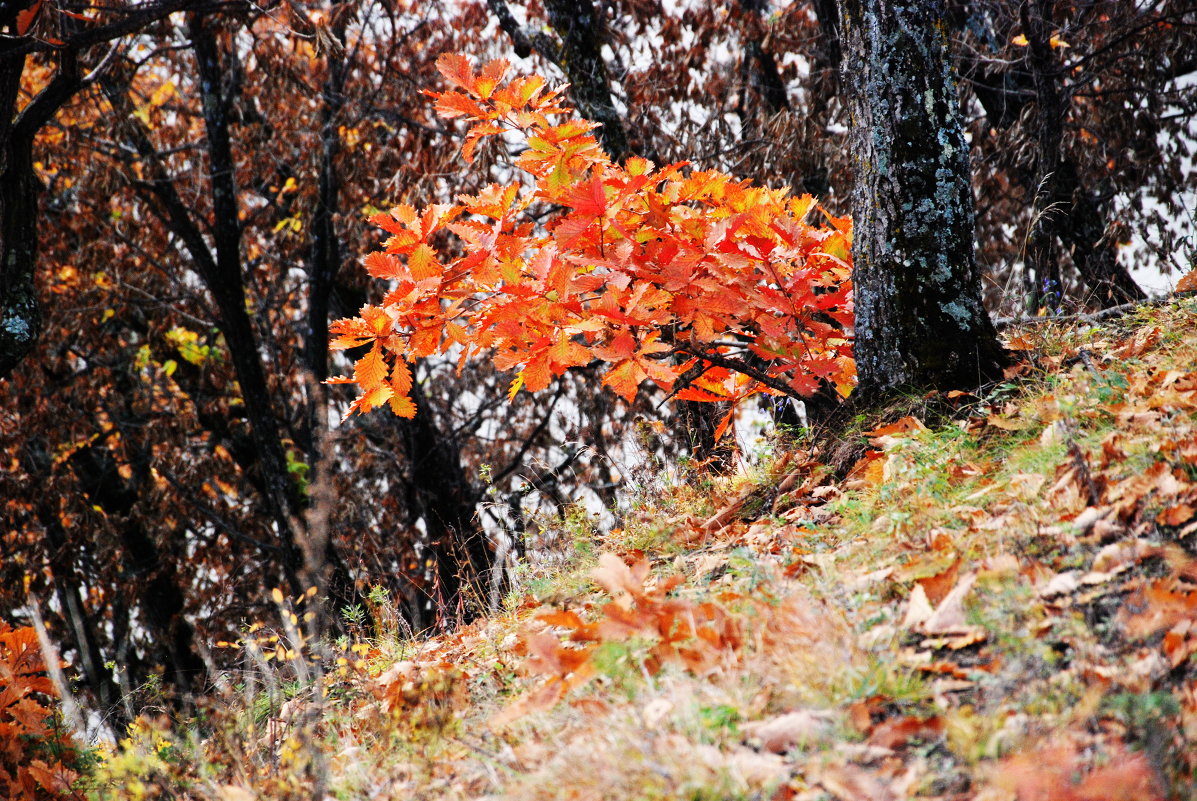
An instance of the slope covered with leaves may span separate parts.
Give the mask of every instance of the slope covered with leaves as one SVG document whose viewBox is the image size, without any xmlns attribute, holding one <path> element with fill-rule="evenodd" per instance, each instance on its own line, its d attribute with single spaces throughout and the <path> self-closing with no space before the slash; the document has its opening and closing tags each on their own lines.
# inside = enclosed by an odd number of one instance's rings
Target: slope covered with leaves
<svg viewBox="0 0 1197 801">
<path fill-rule="evenodd" d="M 525 566 L 501 613 L 435 640 L 410 637 L 388 625 L 386 598 L 374 595 L 375 628 L 326 647 L 301 643 L 299 610 L 279 595 L 285 613 L 275 635 L 258 630 L 236 645 L 246 659 L 190 722 L 142 721 L 86 781 L 98 798 L 251 798 L 776 799 L 1157 799 L 1190 797 L 1197 764 L 1197 337 L 1197 303 L 1190 299 L 1136 311 L 1100 327 L 1051 321 L 1011 332 L 1007 344 L 1024 358 L 990 394 L 914 398 L 887 420 L 863 420 L 837 451 L 853 453 L 838 477 L 815 449 L 778 445 L 776 458 L 749 477 L 675 480 L 648 473 L 620 529 L 596 533 L 583 514 L 543 525 L 565 545 L 556 558 Z"/>
</svg>

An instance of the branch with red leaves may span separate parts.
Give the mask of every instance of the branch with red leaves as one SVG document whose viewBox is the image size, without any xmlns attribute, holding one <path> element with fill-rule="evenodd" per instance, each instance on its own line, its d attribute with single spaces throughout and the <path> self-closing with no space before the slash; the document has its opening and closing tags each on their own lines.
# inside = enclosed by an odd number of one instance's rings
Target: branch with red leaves
<svg viewBox="0 0 1197 801">
<path fill-rule="evenodd" d="M 571 111 L 538 75 L 507 80 L 507 62 L 493 60 L 476 73 L 466 58 L 449 54 L 437 63 L 453 90 L 430 94 L 441 117 L 468 122 L 461 155 L 469 163 L 482 140 L 503 135 L 527 145 L 513 164 L 530 180 L 491 185 L 476 196 L 459 196 L 456 203 L 422 209 L 402 205 L 372 218 L 391 237 L 363 263 L 373 277 L 393 282 L 382 303 L 332 325 L 332 349 L 370 348 L 355 361 L 353 375 L 329 381 L 355 384 L 362 390 L 346 415 L 388 405 L 398 415 L 412 417 L 410 362 L 436 354 L 454 354 L 461 363 L 487 353 L 500 370 L 518 370 L 508 392 L 540 391 L 566 370 L 599 361 L 608 365 L 601 382 L 630 401 L 646 380 L 668 392 L 685 375 L 678 399 L 737 402 L 758 393 L 809 396 L 825 380 L 845 396 L 855 383 L 849 220 L 825 215 L 825 226 L 805 221 L 818 208 L 813 198 L 757 186 L 720 172 L 691 170 L 685 162 L 658 167 L 639 157 L 614 164 L 593 137 L 594 123 L 567 118 Z"/>
</svg>

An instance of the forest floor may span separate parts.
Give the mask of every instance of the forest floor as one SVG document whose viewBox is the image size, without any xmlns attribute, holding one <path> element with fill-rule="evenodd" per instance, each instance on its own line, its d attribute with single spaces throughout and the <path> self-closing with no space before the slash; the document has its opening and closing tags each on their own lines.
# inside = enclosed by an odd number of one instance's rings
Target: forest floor
<svg viewBox="0 0 1197 801">
<path fill-rule="evenodd" d="M 543 524 L 558 557 L 524 566 L 502 612 L 441 637 L 407 637 L 376 596 L 374 629 L 325 647 L 301 641 L 302 604 L 276 596 L 286 614 L 273 636 L 259 630 L 238 644 L 246 660 L 191 723 L 142 720 L 117 747 L 100 754 L 87 786 L 96 798 L 333 799 L 823 799 L 875 801 L 913 797 L 1037 801 L 1193 798 L 1197 762 L 1197 299 L 1138 309 L 1109 323 L 1043 322 L 1007 332 L 1007 344 L 1022 361 L 985 397 L 957 393 L 911 400 L 896 419 L 862 420 L 844 438 L 861 455 L 840 478 L 801 442 L 781 447 L 748 476 L 648 475 L 615 531 L 596 532 L 585 513 Z"/>
</svg>

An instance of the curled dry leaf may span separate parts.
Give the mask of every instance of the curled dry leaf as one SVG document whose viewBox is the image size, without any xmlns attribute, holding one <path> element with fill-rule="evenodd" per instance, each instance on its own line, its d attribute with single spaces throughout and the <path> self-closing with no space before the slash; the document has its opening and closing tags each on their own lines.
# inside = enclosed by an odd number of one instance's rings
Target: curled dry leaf
<svg viewBox="0 0 1197 801">
<path fill-rule="evenodd" d="M 923 588 L 930 604 L 939 604 L 945 599 L 957 581 L 959 570 L 963 560 L 958 556 L 945 570 L 932 575 L 917 579 L 917 584 Z"/>
<path fill-rule="evenodd" d="M 970 572 L 961 578 L 954 588 L 943 599 L 935 610 L 934 614 L 923 623 L 922 630 L 929 634 L 947 634 L 954 633 L 963 628 L 967 628 L 965 618 L 963 602 L 976 580 L 976 572 Z"/>
<path fill-rule="evenodd" d="M 1145 638 L 1163 630 L 1170 629 L 1180 622 L 1197 617 L 1197 592 L 1191 591 L 1172 578 L 1154 581 L 1138 589 L 1128 597 L 1118 616 L 1129 636 L 1133 638 Z"/>
<path fill-rule="evenodd" d="M 829 766 L 817 772 L 817 781 L 836 798 L 842 801 L 894 801 L 899 797 L 879 775 L 861 766 L 849 764 L 840 766 Z"/>
<path fill-rule="evenodd" d="M 761 785 L 776 781 L 789 773 L 791 767 L 783 758 L 772 753 L 760 753 L 750 748 L 740 747 L 734 749 L 723 757 L 728 765 L 748 783 L 754 785 Z M 704 747 L 714 749 L 712 745 Z"/>
<path fill-rule="evenodd" d="M 1038 591 L 1038 596 L 1047 599 L 1054 598 L 1072 593 L 1080 587 L 1079 571 L 1065 571 L 1055 575 L 1043 586 Z"/>
<path fill-rule="evenodd" d="M 1152 326 L 1139 329 L 1133 336 L 1116 349 L 1115 354 L 1118 358 L 1123 359 L 1135 358 L 1142 355 L 1156 345 L 1161 340 L 1161 331 L 1159 327 Z"/>
<path fill-rule="evenodd" d="M 644 592 L 644 581 L 649 572 L 649 564 L 646 558 L 641 558 L 630 568 L 625 562 L 613 553 L 600 554 L 598 567 L 591 571 L 591 578 L 612 596 L 616 597 L 624 593 L 634 598 L 642 596 Z"/>
<path fill-rule="evenodd" d="M 719 510 L 701 526 L 702 530 L 707 533 L 714 533 L 726 527 L 733 521 L 755 490 L 755 487 L 751 487 L 741 492 L 738 496 Z"/>
<path fill-rule="evenodd" d="M 1156 516 L 1156 522 L 1162 525 L 1173 527 L 1178 527 L 1192 519 L 1196 510 L 1188 503 L 1183 502 L 1167 507 Z"/>
<path fill-rule="evenodd" d="M 922 643 L 922 647 L 934 649 L 948 648 L 956 650 L 987 640 L 987 632 L 982 626 L 967 625 L 963 604 L 964 599 L 976 581 L 977 573 L 971 572 L 960 579 L 952 590 L 933 608 L 922 583 L 916 584 L 912 592 L 901 627 L 932 636 Z"/>
<path fill-rule="evenodd" d="M 929 619 L 934 613 L 934 609 L 928 600 L 926 592 L 921 584 L 916 584 L 911 593 L 906 614 L 903 620 L 902 628 L 913 629 Z"/>
<path fill-rule="evenodd" d="M 827 737 L 830 733 L 832 717 L 829 713 L 821 711 L 800 710 L 781 715 L 767 720 L 747 723 L 740 726 L 749 742 L 767 751 L 780 754 L 815 743 Z"/>
<path fill-rule="evenodd" d="M 1188 619 L 1179 622 L 1166 634 L 1161 645 L 1162 650 L 1170 665 L 1174 669 L 1178 667 L 1188 659 L 1197 649 L 1197 619 Z"/>
<path fill-rule="evenodd" d="M 1138 539 L 1127 542 L 1114 543 L 1102 548 L 1094 558 L 1091 568 L 1091 572 L 1082 578 L 1082 582 L 1088 584 L 1103 581 L 1145 559 L 1162 554 L 1162 548 L 1143 539 Z"/>
<path fill-rule="evenodd" d="M 1080 535 L 1089 534 L 1099 522 L 1107 520 L 1114 515 L 1116 510 L 1109 506 L 1091 506 L 1084 509 L 1071 520 Z"/>
<path fill-rule="evenodd" d="M 1032 420 L 1014 419 L 996 414 L 990 414 L 986 420 L 987 424 L 992 427 L 1007 431 L 1022 431 L 1032 428 L 1035 424 Z"/>
<path fill-rule="evenodd" d="M 943 719 L 937 716 L 925 717 L 903 717 L 886 720 L 874 727 L 868 738 L 869 744 L 890 749 L 899 749 L 912 740 L 932 741 L 943 735 L 945 728 Z"/>
<path fill-rule="evenodd" d="M 893 423 L 881 426 L 873 430 L 862 432 L 862 434 L 875 440 L 884 437 L 899 437 L 913 433 L 927 430 L 925 425 L 919 420 L 912 416 L 906 416 Z"/>
</svg>

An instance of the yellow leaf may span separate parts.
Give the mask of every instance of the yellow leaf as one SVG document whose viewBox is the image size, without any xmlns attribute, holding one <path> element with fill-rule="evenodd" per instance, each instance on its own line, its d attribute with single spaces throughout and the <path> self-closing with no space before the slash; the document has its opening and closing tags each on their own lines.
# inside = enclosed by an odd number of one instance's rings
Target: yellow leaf
<svg viewBox="0 0 1197 801">
<path fill-rule="evenodd" d="M 371 350 L 354 364 L 354 378 L 364 392 L 368 392 L 380 386 L 386 381 L 388 369 L 379 344 L 376 341 Z"/>
<path fill-rule="evenodd" d="M 416 411 L 416 407 L 413 401 L 405 395 L 395 395 L 388 400 L 392 411 L 397 416 L 408 419 L 414 418 Z"/>
<path fill-rule="evenodd" d="M 408 257 L 408 266 L 413 280 L 418 282 L 428 278 L 440 277 L 443 272 L 442 266 L 437 262 L 433 248 L 426 244 L 419 244 Z"/>
<path fill-rule="evenodd" d="M 1029 42 L 1027 38 L 1024 34 L 1020 34 L 1012 39 L 1011 42 L 1013 44 L 1020 47 L 1024 47 L 1028 46 Z"/>
<path fill-rule="evenodd" d="M 173 82 L 168 80 L 157 88 L 150 98 L 150 105 L 154 107 L 160 107 L 174 94 L 176 88 Z"/>
<path fill-rule="evenodd" d="M 282 604 L 284 600 L 284 597 L 281 589 L 276 587 L 271 592 L 271 596 L 273 601 L 277 604 Z"/>
<path fill-rule="evenodd" d="M 511 381 L 508 390 L 508 401 L 512 402 L 519 391 L 523 386 L 524 380 L 522 372 Z"/>
</svg>

